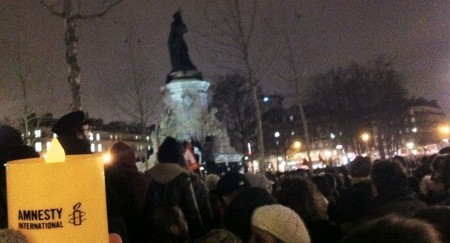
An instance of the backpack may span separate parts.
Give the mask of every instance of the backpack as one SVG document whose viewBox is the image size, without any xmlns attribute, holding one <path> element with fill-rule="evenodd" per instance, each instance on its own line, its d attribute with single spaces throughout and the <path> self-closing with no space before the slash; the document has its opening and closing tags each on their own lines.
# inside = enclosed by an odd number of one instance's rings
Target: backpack
<svg viewBox="0 0 450 243">
<path fill-rule="evenodd" d="M 162 205 L 163 203 L 163 196 L 165 191 L 166 185 L 153 180 L 151 180 L 150 187 L 149 187 L 145 201 L 146 201 L 145 205 L 145 209 L 147 209 L 150 211 L 154 208 Z"/>
</svg>

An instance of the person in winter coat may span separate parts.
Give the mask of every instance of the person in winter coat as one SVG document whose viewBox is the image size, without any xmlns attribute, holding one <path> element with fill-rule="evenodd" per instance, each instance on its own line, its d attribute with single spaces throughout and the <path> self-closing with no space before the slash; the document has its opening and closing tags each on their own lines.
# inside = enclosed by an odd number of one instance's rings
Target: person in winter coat
<svg viewBox="0 0 450 243">
<path fill-rule="evenodd" d="M 141 234 L 143 230 L 143 208 L 149 183 L 147 178 L 137 170 L 135 154 L 132 148 L 124 142 L 117 142 L 110 148 L 111 161 L 105 169 L 105 175 L 106 185 L 112 188 L 117 197 L 117 207 L 124 221 L 130 242 L 140 242 Z"/>
<path fill-rule="evenodd" d="M 409 187 L 408 181 L 408 177 L 406 173 L 406 169 L 396 160 L 380 160 L 373 163 L 371 171 L 371 177 L 372 183 L 375 189 L 375 196 L 369 204 L 369 212 L 368 219 L 379 217 L 392 213 L 396 213 L 403 216 L 412 216 L 417 211 L 427 206 L 425 203 L 417 198 L 417 194 Z"/>
<path fill-rule="evenodd" d="M 167 137 L 160 146 L 158 150 L 157 157 L 158 163 L 143 174 L 150 180 L 150 183 L 145 205 L 145 213 L 151 213 L 152 209 L 158 206 L 179 206 L 185 216 L 188 225 L 190 238 L 195 239 L 200 237 L 206 232 L 204 226 L 198 206 L 190 176 L 185 169 L 180 166 L 184 161 L 182 144 L 172 137 Z"/>
</svg>

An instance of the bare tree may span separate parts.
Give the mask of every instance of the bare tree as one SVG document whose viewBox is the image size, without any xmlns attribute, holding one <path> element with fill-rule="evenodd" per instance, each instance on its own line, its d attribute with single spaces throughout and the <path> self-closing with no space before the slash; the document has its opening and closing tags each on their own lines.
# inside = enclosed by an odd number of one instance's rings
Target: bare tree
<svg viewBox="0 0 450 243">
<path fill-rule="evenodd" d="M 282 33 L 286 43 L 287 48 L 286 59 L 288 66 L 291 75 L 288 76 L 280 75 L 283 79 L 292 84 L 295 88 L 295 96 L 299 107 L 306 148 L 307 156 L 309 161 L 311 162 L 310 149 L 310 141 L 308 128 L 308 124 L 303 107 L 303 98 L 301 94 L 301 83 L 305 81 L 304 77 L 306 72 L 306 68 L 301 71 L 301 65 L 298 59 L 301 55 L 297 51 L 301 49 L 296 47 L 293 38 L 297 31 L 289 31 L 288 22 L 286 18 L 288 11 L 284 10 L 280 16 L 282 16 Z M 297 21 L 290 22 L 291 28 L 294 23 L 299 23 L 300 17 L 299 15 L 296 15 Z M 312 171 L 312 166 L 310 166 L 310 170 Z M 312 165 L 312 163 L 309 164 Z"/>
<path fill-rule="evenodd" d="M 34 71 L 33 66 L 28 64 L 26 58 L 32 54 L 26 51 L 25 44 L 21 41 L 15 38 L 14 41 L 3 41 L 7 49 L 3 56 L 9 68 L 8 69 L 13 78 L 13 82 L 18 83 L 19 88 L 17 94 L 14 94 L 18 103 L 22 107 L 15 112 L 21 118 L 17 125 L 15 121 L 11 121 L 15 127 L 20 127 L 24 133 L 24 139 L 27 145 L 33 144 L 33 129 L 39 126 L 39 120 L 35 113 L 39 110 L 43 111 L 43 114 L 48 112 L 51 102 L 51 96 L 47 95 L 43 96 L 39 94 L 39 90 L 49 86 L 43 77 L 46 72 L 46 68 L 45 63 L 49 63 L 46 61 L 42 61 L 43 66 Z"/>
<path fill-rule="evenodd" d="M 246 78 L 236 74 L 232 75 L 220 76 L 214 90 L 212 102 L 212 106 L 217 108 L 220 112 L 217 113 L 218 119 L 223 122 L 227 127 L 231 145 L 240 153 L 245 153 L 247 149 L 247 143 L 255 138 L 256 138 L 255 117 L 251 114 L 254 110 L 254 105 L 251 96 L 247 95 L 252 92 L 247 88 L 244 81 Z"/>
<path fill-rule="evenodd" d="M 111 0 L 97 1 L 101 6 L 88 6 L 88 9 L 102 9 L 95 12 L 90 12 L 82 13 L 82 0 L 63 0 L 54 2 L 54 1 L 39 0 L 40 3 L 54 15 L 63 19 L 65 23 L 65 28 L 66 62 L 67 62 L 69 69 L 68 81 L 71 88 L 73 104 L 72 105 L 73 110 L 82 110 L 80 76 L 79 78 L 80 68 L 77 57 L 77 52 L 78 38 L 76 34 L 77 21 L 80 20 L 99 18 L 106 14 L 111 9 L 123 1 L 124 0 Z"/>
<path fill-rule="evenodd" d="M 135 37 L 135 28 L 132 26 L 127 28 L 127 34 L 125 42 L 128 53 L 129 65 L 127 76 L 130 78 L 121 82 L 118 90 L 115 86 L 114 91 L 120 90 L 120 93 L 110 96 L 115 100 L 114 105 L 116 109 L 118 108 L 125 114 L 133 120 L 137 122 L 141 125 L 141 130 L 143 135 L 147 135 L 147 127 L 151 117 L 153 116 L 156 111 L 155 107 L 156 107 L 161 99 L 159 92 L 154 92 L 155 86 L 153 85 L 154 75 L 152 75 L 151 65 L 147 61 L 140 59 L 139 54 L 143 52 L 137 47 L 140 47 L 142 43 L 141 39 Z"/>
<path fill-rule="evenodd" d="M 214 56 L 220 56 L 221 59 L 216 62 L 221 68 L 226 68 L 233 73 L 240 73 L 247 78 L 245 81 L 247 86 L 251 91 L 251 96 L 254 102 L 258 143 L 258 157 L 260 162 L 264 163 L 265 159 L 265 155 L 263 131 L 262 114 L 259 93 L 258 94 L 259 84 L 257 74 L 263 77 L 265 72 L 269 71 L 272 58 L 267 51 L 277 49 L 273 47 L 274 43 L 265 43 L 263 39 L 257 37 L 257 27 L 265 26 L 262 17 L 259 13 L 269 12 L 261 9 L 263 6 L 258 5 L 256 1 L 225 0 L 222 5 L 215 2 L 210 4 L 205 11 L 205 17 L 210 27 L 212 33 L 203 35 L 208 37 L 217 44 L 217 48 L 213 50 Z M 269 45 L 273 45 L 271 49 Z M 262 170 L 265 170 L 263 165 Z"/>
</svg>

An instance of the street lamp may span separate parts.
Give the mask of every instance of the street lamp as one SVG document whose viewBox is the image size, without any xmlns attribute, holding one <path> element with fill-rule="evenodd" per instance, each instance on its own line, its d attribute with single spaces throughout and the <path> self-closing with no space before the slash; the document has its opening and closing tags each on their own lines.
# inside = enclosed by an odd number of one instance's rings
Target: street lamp
<svg viewBox="0 0 450 243">
<path fill-rule="evenodd" d="M 440 133 L 447 138 L 450 133 L 450 127 L 448 125 L 445 125 L 441 126 L 438 128 Z"/>
<path fill-rule="evenodd" d="M 448 144 L 448 139 L 450 132 L 450 127 L 447 125 L 441 125 L 443 126 L 439 126 L 438 128 L 440 135 L 440 137 L 444 143 Z"/>
<path fill-rule="evenodd" d="M 279 142 L 278 138 L 280 137 L 280 134 L 277 130 L 274 134 L 274 136 L 276 139 L 277 155 L 277 162 L 276 160 L 277 171 L 279 171 L 280 163 L 279 156 L 280 158 L 280 153 Z"/>
<path fill-rule="evenodd" d="M 369 139 L 370 137 L 369 133 L 365 132 L 366 133 L 361 134 L 361 138 L 362 140 L 365 144 L 365 149 L 366 151 L 364 152 L 369 153 L 368 144 Z"/>
</svg>

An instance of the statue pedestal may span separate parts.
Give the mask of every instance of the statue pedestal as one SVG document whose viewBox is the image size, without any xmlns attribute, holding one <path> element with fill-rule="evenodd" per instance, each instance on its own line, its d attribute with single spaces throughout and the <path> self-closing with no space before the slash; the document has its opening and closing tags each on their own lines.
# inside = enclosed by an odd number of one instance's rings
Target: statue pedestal
<svg viewBox="0 0 450 243">
<path fill-rule="evenodd" d="M 210 83 L 204 80 L 185 78 L 187 79 L 176 79 L 172 80 L 161 88 L 165 107 L 165 111 L 162 115 L 161 120 L 153 138 L 152 137 L 155 151 L 160 144 L 168 135 L 182 141 L 183 140 L 191 141 L 193 139 L 199 141 L 202 145 L 206 136 L 215 136 L 215 141 L 216 163 L 240 162 L 242 158 L 242 154 L 236 153 L 236 151 L 230 144 L 226 126 L 216 119 L 215 113 L 218 111 L 214 107 L 208 112 L 208 90 Z M 149 162 L 152 163 L 156 162 L 156 156 L 152 156 Z M 156 155 L 156 150 L 153 155 Z"/>
<path fill-rule="evenodd" d="M 207 91 L 210 85 L 210 82 L 194 79 L 182 79 L 178 80 L 173 80 L 161 88 L 162 93 L 165 106 L 165 113 L 160 124 L 159 136 L 163 139 L 168 136 L 171 136 L 180 140 L 188 140 L 195 139 L 202 141 L 205 136 L 203 127 L 204 119 L 208 112 L 207 95 Z"/>
</svg>

